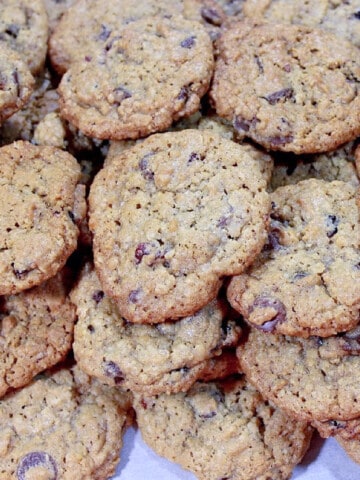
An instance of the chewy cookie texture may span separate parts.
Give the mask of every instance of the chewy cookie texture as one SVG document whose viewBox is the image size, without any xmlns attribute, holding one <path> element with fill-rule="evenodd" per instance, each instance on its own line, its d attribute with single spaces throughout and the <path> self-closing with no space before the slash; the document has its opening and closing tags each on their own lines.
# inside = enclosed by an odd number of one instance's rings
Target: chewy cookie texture
<svg viewBox="0 0 360 480">
<path fill-rule="evenodd" d="M 123 473 L 118 465 L 125 428 L 134 423 L 150 448 L 192 473 L 200 480 L 289 480 L 308 449 L 313 432 L 325 438 L 332 436 L 355 463 L 359 462 L 360 423 L 358 366 L 360 347 L 360 144 L 360 1 L 314 0 L 156 0 L 2 0 L 0 10 L 0 478 L 20 480 L 104 480 Z"/>
</svg>

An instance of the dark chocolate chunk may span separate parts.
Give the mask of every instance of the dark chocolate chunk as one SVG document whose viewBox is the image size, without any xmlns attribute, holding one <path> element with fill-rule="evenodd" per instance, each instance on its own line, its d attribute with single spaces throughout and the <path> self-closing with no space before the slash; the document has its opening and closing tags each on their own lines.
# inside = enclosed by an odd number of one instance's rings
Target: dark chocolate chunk
<svg viewBox="0 0 360 480">
<path fill-rule="evenodd" d="M 201 10 L 201 15 L 202 17 L 206 22 L 216 26 L 220 26 L 222 22 L 222 18 L 221 16 L 216 9 L 208 7 L 202 7 Z"/>
<path fill-rule="evenodd" d="M 191 49 L 195 44 L 195 42 L 196 36 L 192 35 L 192 36 L 185 38 L 182 42 L 181 40 L 180 46 L 183 48 Z"/>
<path fill-rule="evenodd" d="M 124 379 L 124 374 L 116 363 L 112 361 L 109 361 L 104 363 L 103 370 L 104 368 L 105 375 L 113 379 L 116 384 L 120 384 Z"/>
<path fill-rule="evenodd" d="M 256 309 L 270 308 L 275 310 L 274 317 L 270 320 L 261 325 L 254 325 L 254 327 L 265 332 L 273 332 L 277 325 L 278 324 L 286 321 L 286 309 L 283 303 L 279 300 L 275 298 L 264 295 L 264 296 L 259 295 L 255 300 L 253 304 L 250 309 L 249 314 Z"/>
<path fill-rule="evenodd" d="M 274 105 L 280 101 L 283 100 L 287 100 L 291 98 L 292 98 L 293 94 L 294 93 L 292 88 L 286 88 L 272 93 L 264 97 L 270 104 L 270 105 Z"/>
<path fill-rule="evenodd" d="M 328 238 L 332 238 L 338 231 L 339 219 L 334 215 L 328 215 L 326 221 L 327 232 L 327 236 Z"/>
<path fill-rule="evenodd" d="M 136 247 L 135 254 L 135 263 L 136 265 L 140 264 L 144 255 L 149 255 L 151 251 L 151 244 L 149 243 L 141 243 Z"/>
<path fill-rule="evenodd" d="M 101 30 L 98 36 L 98 39 L 102 41 L 106 41 L 109 37 L 111 33 L 111 30 L 107 28 L 107 26 L 103 24 L 101 26 Z"/>
<path fill-rule="evenodd" d="M 269 136 L 268 141 L 271 145 L 275 146 L 284 145 L 293 142 L 294 138 L 293 135 L 289 134 L 290 135 L 282 135 L 270 137 Z"/>
<path fill-rule="evenodd" d="M 102 290 L 97 290 L 99 291 L 94 292 L 92 296 L 92 299 L 97 303 L 98 303 L 103 299 L 105 294 L 104 293 Z"/>
<path fill-rule="evenodd" d="M 35 451 L 27 454 L 22 458 L 18 466 L 16 474 L 18 480 L 26 480 L 27 476 L 27 473 L 31 468 L 42 467 L 49 471 L 50 476 L 46 477 L 50 480 L 55 480 L 58 478 L 57 475 L 58 474 L 56 462 L 51 455 L 45 452 L 41 451 Z"/>
<path fill-rule="evenodd" d="M 140 289 L 136 289 L 131 291 L 128 297 L 129 302 L 134 304 L 138 303 L 138 302 L 140 298 L 140 294 L 141 290 Z"/>
<path fill-rule="evenodd" d="M 149 167 L 149 158 L 155 154 L 152 152 L 150 152 L 144 156 L 140 161 L 139 163 L 139 167 L 141 171 L 144 178 L 148 180 L 152 180 L 154 177 L 154 173 Z"/>
</svg>

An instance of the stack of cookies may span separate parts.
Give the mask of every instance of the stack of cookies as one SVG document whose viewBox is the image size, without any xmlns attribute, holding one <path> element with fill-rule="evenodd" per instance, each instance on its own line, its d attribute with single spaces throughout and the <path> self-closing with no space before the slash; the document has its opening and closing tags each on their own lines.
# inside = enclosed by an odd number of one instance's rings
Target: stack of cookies
<svg viewBox="0 0 360 480">
<path fill-rule="evenodd" d="M 356 373 L 360 350 L 360 216 L 359 187 L 360 151 L 360 1 L 341 1 L 237 0 L 116 1 L 84 0 L 3 0 L 0 10 L 0 281 L 2 364 L 0 370 L 1 478 L 105 479 L 114 474 L 124 431 L 134 418 L 145 441 L 154 451 L 193 472 L 200 480 L 287 480 L 303 458 L 315 429 L 324 437 L 334 436 L 354 461 L 360 463 L 360 410 Z"/>
</svg>

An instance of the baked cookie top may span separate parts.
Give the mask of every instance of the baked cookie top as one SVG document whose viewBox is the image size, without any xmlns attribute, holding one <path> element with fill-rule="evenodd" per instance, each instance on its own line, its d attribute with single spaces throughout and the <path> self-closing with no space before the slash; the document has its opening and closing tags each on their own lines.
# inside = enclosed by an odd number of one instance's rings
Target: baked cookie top
<svg viewBox="0 0 360 480">
<path fill-rule="evenodd" d="M 356 146 L 355 142 L 350 142 L 333 151 L 321 154 L 313 155 L 302 155 L 300 156 L 287 153 L 277 153 L 275 156 L 274 166 L 270 184 L 271 191 L 279 187 L 297 183 L 300 181 L 311 178 L 318 178 L 330 182 L 336 180 L 344 181 L 350 183 L 355 187 L 359 187 L 359 177 L 356 170 L 355 157 L 355 152 Z"/>
<path fill-rule="evenodd" d="M 330 336 L 342 331 L 349 330 L 359 322 L 360 292 L 359 288 L 360 274 L 359 264 L 360 260 L 359 244 L 360 240 L 359 206 L 357 202 L 358 189 L 347 183 L 339 181 L 327 182 L 316 179 L 308 179 L 297 184 L 278 188 L 271 196 L 272 208 L 268 241 L 262 252 L 246 272 L 231 279 L 227 292 L 228 298 L 233 307 L 241 313 L 249 324 L 264 331 L 306 337 L 311 335 Z"/>
<path fill-rule="evenodd" d="M 77 246 L 78 230 L 73 212 L 77 207 L 76 201 L 78 186 L 80 175 L 80 168 L 75 158 L 63 151 L 52 147 L 35 146 L 24 140 L 0 148 L 0 295 L 14 294 L 41 283 L 57 273 Z"/>
<path fill-rule="evenodd" d="M 0 125 L 9 117 L 24 106 L 32 93 L 34 86 L 34 80 L 27 66 L 18 54 L 5 45 L 0 42 L 0 69 L 1 73 L 0 86 Z"/>
<path fill-rule="evenodd" d="M 210 95 L 219 115 L 233 121 L 234 128 L 240 133 L 251 138 L 268 149 L 293 152 L 298 154 L 322 152 L 334 149 L 344 143 L 355 139 L 360 133 L 360 119 L 359 115 L 360 97 L 357 89 L 360 76 L 360 51 L 356 46 L 326 31 L 298 25 L 260 24 L 245 21 L 231 24 L 219 39 L 219 54 Z"/>
<path fill-rule="evenodd" d="M 0 413 L 0 426 L 2 433 L 0 457 L 0 468 L 1 478 L 5 480 L 15 479 L 24 480 L 30 478 L 73 480 L 75 471 L 77 479 L 90 479 L 99 480 L 110 477 L 114 472 L 119 459 L 119 451 L 122 446 L 122 436 L 130 403 L 129 395 L 124 393 L 119 389 L 111 389 L 91 379 L 76 367 L 70 369 L 64 367 L 38 376 L 27 386 L 6 396 L 1 400 Z"/>
<path fill-rule="evenodd" d="M 142 325 L 129 323 L 120 316 L 115 304 L 105 295 L 94 271 L 89 266 L 82 274 L 79 282 L 71 293 L 72 302 L 76 305 L 78 319 L 74 335 L 74 353 L 80 367 L 89 374 L 98 378 L 105 383 L 149 394 L 168 393 L 181 390 L 193 383 L 206 366 L 204 360 L 220 355 L 223 349 L 235 345 L 240 337 L 241 329 L 231 317 L 231 310 L 225 302 L 215 300 L 193 315 L 174 322 L 168 322 L 158 325 Z M 189 371 L 196 366 L 196 373 Z"/>
<path fill-rule="evenodd" d="M 39 73 L 44 66 L 47 49 L 48 31 L 48 18 L 43 0 L 1 0 L 0 23 L 0 43 L 5 44 L 20 54 L 23 60 L 28 66 L 33 74 Z"/>
<path fill-rule="evenodd" d="M 165 18 L 153 16 L 132 22 L 107 36 L 107 40 L 94 52 L 90 52 L 83 61 L 75 62 L 62 78 L 59 88 L 61 114 L 86 134 L 98 138 L 115 139 L 138 138 L 167 128 L 177 119 L 188 116 L 198 110 L 201 98 L 208 89 L 214 66 L 212 44 L 210 39 L 203 26 L 198 22 L 186 20 L 180 16 Z"/>
<path fill-rule="evenodd" d="M 360 359 L 358 342 L 347 335 L 339 335 L 327 338 L 313 337 L 306 339 L 281 335 L 273 335 L 252 329 L 246 341 L 238 347 L 237 352 L 241 367 L 248 377 L 249 381 L 267 398 L 294 418 L 303 419 L 308 421 L 349 420 L 359 417 L 360 408 L 358 402 L 354 401 L 359 395 L 359 371 Z"/>
<path fill-rule="evenodd" d="M 29 383 L 36 374 L 54 365 L 64 359 L 71 347 L 73 338 L 73 329 L 75 321 L 75 309 L 67 297 L 67 288 L 65 284 L 65 276 L 61 273 L 38 286 L 16 295 L 4 296 L 0 298 L 0 319 L 1 323 L 0 338 L 1 350 L 0 359 L 0 396 L 4 395 L 8 389 L 20 387 Z"/>
<path fill-rule="evenodd" d="M 206 131 L 186 130 L 179 132 L 157 134 L 126 150 L 98 173 L 90 189 L 89 202 L 89 225 L 94 235 L 94 251 L 95 265 L 104 291 L 117 302 L 120 314 L 130 322 L 157 323 L 191 315 L 216 297 L 224 276 L 233 275 L 244 270 L 260 251 L 267 237 L 266 229 L 270 204 L 266 188 L 266 181 L 257 161 L 242 146 Z"/>
<path fill-rule="evenodd" d="M 193 472 L 199 480 L 217 480 L 221 478 L 229 478 L 237 480 L 273 479 L 277 480 L 289 478 L 295 465 L 300 462 L 309 445 L 312 429 L 304 422 L 292 419 L 263 399 L 259 393 L 243 378 L 230 378 L 221 382 L 197 382 L 188 392 L 169 395 L 161 395 L 153 397 L 135 395 L 134 407 L 136 411 L 138 425 L 145 442 L 159 454 Z"/>
<path fill-rule="evenodd" d="M 359 0 L 311 0 L 304 2 L 299 2 L 296 0 L 245 0 L 243 7 L 243 12 L 246 17 L 260 19 L 275 23 L 284 23 L 299 24 L 314 27 L 318 27 L 330 31 L 338 36 L 346 39 L 359 47 L 360 45 L 360 30 L 359 17 L 360 7 Z"/>
<path fill-rule="evenodd" d="M 99 45 L 104 47 L 112 32 L 136 20 L 155 15 L 167 17 L 184 13 L 184 0 L 174 0 L 170 2 L 165 0 L 147 0 L 139 2 L 135 0 L 114 0 L 105 4 L 100 0 L 77 0 L 64 14 L 49 40 L 49 54 L 52 64 L 57 71 L 62 74 L 69 68 L 71 64 L 83 59 L 97 49 Z"/>
</svg>

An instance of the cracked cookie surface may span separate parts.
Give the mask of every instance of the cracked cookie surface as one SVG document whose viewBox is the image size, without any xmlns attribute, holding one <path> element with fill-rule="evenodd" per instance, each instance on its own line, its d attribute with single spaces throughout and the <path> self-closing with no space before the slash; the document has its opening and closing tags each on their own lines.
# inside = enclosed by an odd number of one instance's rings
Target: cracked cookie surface
<svg viewBox="0 0 360 480">
<path fill-rule="evenodd" d="M 0 297 L 0 342 L 1 346 L 0 389 L 0 396 L 4 395 L 9 388 L 18 388 L 29 383 L 36 374 L 54 365 L 64 359 L 71 347 L 73 338 L 73 329 L 75 321 L 75 309 L 68 298 L 64 275 L 60 273 L 43 284 L 16 295 Z"/>
<path fill-rule="evenodd" d="M 80 62 L 75 62 L 62 78 L 59 88 L 61 115 L 71 122 L 87 135 L 97 138 L 116 139 L 139 138 L 167 128 L 176 120 L 190 115 L 199 109 L 201 98 L 208 89 L 214 65 L 212 43 L 204 28 L 200 23 L 187 20 L 180 16 L 165 18 L 153 16 L 135 21 L 106 36 L 105 44 Z"/>
<path fill-rule="evenodd" d="M 210 94 L 219 115 L 233 121 L 234 126 L 243 136 L 247 136 L 268 149 L 293 152 L 298 154 L 322 152 L 334 149 L 344 143 L 355 139 L 360 133 L 360 118 L 358 114 L 360 106 L 359 84 L 360 78 L 360 53 L 358 48 L 350 43 L 326 31 L 297 25 L 257 24 L 248 21 L 234 23 L 224 32 L 219 41 L 219 56 L 216 63 L 214 78 Z"/>
<path fill-rule="evenodd" d="M 281 335 L 272 335 L 252 329 L 247 340 L 238 347 L 237 354 L 241 367 L 246 374 L 250 382 L 267 398 L 293 417 L 309 421 L 350 420 L 359 417 L 360 407 L 358 400 L 359 395 L 359 369 L 360 361 L 358 335 L 355 339 L 347 335 L 339 335 L 327 338 L 313 337 L 306 339 Z"/>
<path fill-rule="evenodd" d="M 264 331 L 306 337 L 312 335 L 329 336 L 341 331 L 349 330 L 359 322 L 360 292 L 359 288 L 360 276 L 359 264 L 360 260 L 359 246 L 360 236 L 359 207 L 357 201 L 358 190 L 350 184 L 341 181 L 327 182 L 317 179 L 303 180 L 295 185 L 280 187 L 271 195 L 272 208 L 268 241 L 262 252 L 246 272 L 231 279 L 228 289 L 227 296 L 232 306 L 241 313 L 249 324 Z"/>
<path fill-rule="evenodd" d="M 75 250 L 79 232 L 74 213 L 77 205 L 76 192 L 83 187 L 78 186 L 80 179 L 80 168 L 75 158 L 69 154 L 56 148 L 35 146 L 23 140 L 0 148 L 0 294 L 4 295 L 16 293 L 36 285 L 53 276 L 61 269 L 70 255 Z"/>
<path fill-rule="evenodd" d="M 260 251 L 267 237 L 266 229 L 270 204 L 266 188 L 267 181 L 257 160 L 239 145 L 206 131 L 186 130 L 179 132 L 157 134 L 152 136 L 116 157 L 96 176 L 90 190 L 89 203 L 89 225 L 94 235 L 94 252 L 95 266 L 105 292 L 116 301 L 121 315 L 129 321 L 157 323 L 190 315 L 204 306 L 216 297 L 224 276 L 243 271 Z"/>
<path fill-rule="evenodd" d="M 83 273 L 78 284 L 71 293 L 71 300 L 76 306 L 78 318 L 74 335 L 74 354 L 80 367 L 89 374 L 98 378 L 105 383 L 153 395 L 164 392 L 168 393 L 187 389 L 208 367 L 206 360 L 219 356 L 224 348 L 234 346 L 240 337 L 241 329 L 231 317 L 231 309 L 223 302 L 215 300 L 193 315 L 174 322 L 168 322 L 158 325 L 142 325 L 129 323 L 120 316 L 115 304 L 104 294 L 95 272 L 88 266 Z"/>
<path fill-rule="evenodd" d="M 191 471 L 201 480 L 217 480 L 221 478 L 230 478 L 234 480 L 284 480 L 289 478 L 295 465 L 300 462 L 309 445 L 312 429 L 304 422 L 295 421 L 263 399 L 244 377 L 230 378 L 221 382 L 196 383 L 188 392 L 170 395 L 162 395 L 150 397 L 135 395 L 134 407 L 137 413 L 138 425 L 145 442 L 159 454 Z"/>
<path fill-rule="evenodd" d="M 13 50 L 18 52 L 33 74 L 38 74 L 44 65 L 47 50 L 48 30 L 48 19 L 44 4 L 42 0 L 1 0 L 0 23 L 0 44 L 4 43 Z"/>
<path fill-rule="evenodd" d="M 30 71 L 25 63 L 17 53 L 13 51 L 8 47 L 0 43 L 0 69 L 1 73 L 0 80 L 0 125 L 9 117 L 22 108 L 28 100 L 34 88 L 34 79 Z"/>
<path fill-rule="evenodd" d="M 13 479 L 24 480 L 29 478 L 44 479 L 84 480 L 88 479 L 101 480 L 114 474 L 119 458 L 119 451 L 122 446 L 122 435 L 127 419 L 127 415 L 130 405 L 130 396 L 119 389 L 112 389 L 99 383 L 80 371 L 78 367 L 68 368 L 63 367 L 37 376 L 29 385 L 5 396 L 1 401 L 0 410 L 0 425 L 2 433 L 0 456 L 0 474 L 2 479 L 7 480 Z"/>
</svg>

